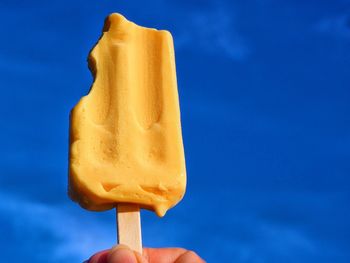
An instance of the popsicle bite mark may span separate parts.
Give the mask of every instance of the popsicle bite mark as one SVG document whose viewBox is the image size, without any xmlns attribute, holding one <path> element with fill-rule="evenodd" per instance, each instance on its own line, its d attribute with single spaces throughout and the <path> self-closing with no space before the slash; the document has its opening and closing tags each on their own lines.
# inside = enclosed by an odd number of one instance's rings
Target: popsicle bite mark
<svg viewBox="0 0 350 263">
<path fill-rule="evenodd" d="M 128 53 L 126 44 L 129 42 L 135 25 L 126 20 L 124 17 L 118 14 L 113 14 L 105 20 L 104 33 L 91 51 L 88 58 L 88 65 L 94 79 L 93 83 L 87 96 L 87 103 L 86 107 L 89 115 L 95 124 L 106 124 L 107 118 L 113 117 L 110 110 L 121 101 L 119 99 L 113 100 L 115 92 L 115 90 L 124 85 L 128 78 L 120 78 L 120 76 L 125 76 L 127 66 L 124 62 L 128 59 L 126 55 Z M 108 104 L 103 103 L 106 98 L 110 100 Z M 118 83 L 123 79 L 124 83 Z M 114 73 L 118 71 L 118 75 Z M 119 81 L 115 81 L 117 77 Z M 116 82 L 118 85 L 114 86 Z M 117 123 L 115 119 L 113 122 Z"/>
</svg>

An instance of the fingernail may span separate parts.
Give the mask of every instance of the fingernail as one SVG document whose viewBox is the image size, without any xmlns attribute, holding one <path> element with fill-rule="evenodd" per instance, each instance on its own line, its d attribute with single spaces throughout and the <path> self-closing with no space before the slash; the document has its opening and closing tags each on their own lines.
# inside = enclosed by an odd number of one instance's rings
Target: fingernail
<svg viewBox="0 0 350 263">
<path fill-rule="evenodd" d="M 108 263 L 137 263 L 137 260 L 135 255 L 133 251 L 128 248 L 124 246 L 116 246 L 111 252 L 108 257 Z"/>
</svg>

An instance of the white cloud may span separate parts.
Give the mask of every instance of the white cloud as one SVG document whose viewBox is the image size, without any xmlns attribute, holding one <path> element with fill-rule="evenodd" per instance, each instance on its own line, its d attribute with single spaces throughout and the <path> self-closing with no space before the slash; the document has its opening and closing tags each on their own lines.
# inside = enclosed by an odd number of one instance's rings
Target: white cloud
<svg viewBox="0 0 350 263">
<path fill-rule="evenodd" d="M 265 245 L 271 252 L 283 254 L 284 256 L 288 255 L 292 251 L 301 251 L 305 254 L 311 253 L 312 254 L 316 251 L 316 247 L 313 240 L 306 236 L 306 234 L 294 227 L 283 225 L 274 224 L 262 223 L 259 231 L 265 241 Z"/>
<path fill-rule="evenodd" d="M 0 193 L 0 208 L 1 220 L 5 221 L 7 236 L 15 243 L 5 243 L 5 248 L 9 251 L 18 251 L 18 255 L 31 262 L 70 262 L 78 260 L 82 261 L 93 252 L 102 249 L 107 248 L 113 244 L 113 241 L 107 238 L 115 236 L 108 231 L 109 228 L 99 222 L 72 215 L 69 207 L 52 206 L 20 199 L 19 198 Z"/>
<path fill-rule="evenodd" d="M 350 38 L 350 19 L 349 15 L 345 14 L 341 14 L 341 15 L 323 19 L 316 24 L 315 27 L 316 31 L 327 34 L 335 36 L 340 37 Z"/>
<path fill-rule="evenodd" d="M 182 27 L 180 32 L 175 32 L 176 46 L 178 48 L 189 48 L 187 47 L 198 48 L 204 52 L 214 54 L 221 54 L 235 60 L 243 60 L 249 55 L 250 51 L 245 40 L 236 30 L 234 26 L 232 11 L 227 11 L 223 8 L 215 8 L 217 9 L 192 12 L 187 14 L 183 14 L 183 18 L 187 27 Z"/>
</svg>

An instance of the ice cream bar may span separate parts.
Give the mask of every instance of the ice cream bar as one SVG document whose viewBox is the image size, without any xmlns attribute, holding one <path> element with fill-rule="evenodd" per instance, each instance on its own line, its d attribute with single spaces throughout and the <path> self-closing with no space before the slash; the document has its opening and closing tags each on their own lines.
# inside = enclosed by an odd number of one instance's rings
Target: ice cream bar
<svg viewBox="0 0 350 263">
<path fill-rule="evenodd" d="M 102 36 L 89 55 L 89 67 L 95 79 L 87 96 L 83 96 L 71 112 L 70 121 L 69 193 L 71 198 L 86 209 L 98 211 L 110 209 L 119 204 L 137 204 L 142 208 L 153 210 L 160 216 L 180 201 L 184 194 L 186 185 L 186 174 L 181 129 L 173 43 L 171 34 L 167 31 L 151 29 L 139 26 L 127 20 L 119 14 L 111 14 L 105 21 Z"/>
</svg>

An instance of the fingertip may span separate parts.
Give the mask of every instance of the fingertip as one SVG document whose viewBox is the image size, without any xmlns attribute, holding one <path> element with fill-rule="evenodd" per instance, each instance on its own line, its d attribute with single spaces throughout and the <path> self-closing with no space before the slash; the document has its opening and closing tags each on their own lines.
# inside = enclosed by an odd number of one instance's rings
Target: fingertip
<svg viewBox="0 0 350 263">
<path fill-rule="evenodd" d="M 205 263 L 205 261 L 201 258 L 199 256 L 196 252 L 189 250 L 188 250 L 179 257 L 175 262 L 176 263 L 185 263 L 189 262 L 198 263 Z"/>
<path fill-rule="evenodd" d="M 97 253 L 92 256 L 87 260 L 83 262 L 85 263 L 107 263 L 107 259 L 108 253 L 109 250 L 103 250 L 105 251 L 101 251 Z"/>
<path fill-rule="evenodd" d="M 111 250 L 107 257 L 107 262 L 110 263 L 137 263 L 138 261 L 137 256 L 136 256 L 134 251 L 131 250 L 131 249 L 124 245 L 119 245 L 115 247 L 111 249 Z"/>
<path fill-rule="evenodd" d="M 188 250 L 181 248 L 177 248 L 173 247 L 175 248 L 144 248 L 143 251 L 143 257 L 146 258 L 147 262 L 173 262 Z"/>
</svg>

